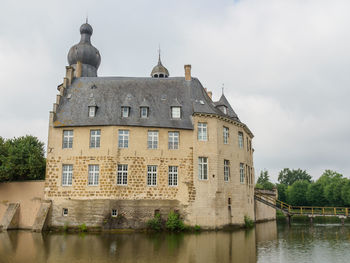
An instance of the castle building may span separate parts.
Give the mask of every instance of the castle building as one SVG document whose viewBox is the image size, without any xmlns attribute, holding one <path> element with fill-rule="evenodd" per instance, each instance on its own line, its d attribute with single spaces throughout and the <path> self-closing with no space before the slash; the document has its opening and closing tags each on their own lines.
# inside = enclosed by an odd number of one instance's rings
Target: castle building
<svg viewBox="0 0 350 263">
<path fill-rule="evenodd" d="M 184 65 L 185 72 L 184 77 L 170 77 L 169 71 L 164 67 L 159 56 L 158 64 L 151 70 L 151 77 L 101 77 L 96 74 L 101 61 L 100 53 L 91 43 L 92 28 L 87 22 L 80 27 L 81 40 L 69 50 L 65 78 L 62 84 L 58 86 L 59 93 L 50 114 L 45 189 L 45 198 L 52 201 L 52 206 L 47 223 L 54 228 L 67 224 L 75 226 L 85 223 L 89 227 L 122 228 L 144 228 L 147 220 L 159 212 L 164 219 L 170 211 L 177 211 L 188 225 L 199 225 L 205 228 L 218 228 L 231 224 L 243 224 L 245 215 L 254 218 L 254 175 L 252 142 L 253 134 L 245 124 L 240 120 L 224 95 L 216 102 L 212 100 L 212 94 L 205 89 L 197 78 L 191 76 L 191 65 Z"/>
</svg>

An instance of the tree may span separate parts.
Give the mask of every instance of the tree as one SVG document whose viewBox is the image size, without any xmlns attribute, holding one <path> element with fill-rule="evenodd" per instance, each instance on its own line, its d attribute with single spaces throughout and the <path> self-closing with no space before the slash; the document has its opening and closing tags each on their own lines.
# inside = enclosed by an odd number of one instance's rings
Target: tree
<svg viewBox="0 0 350 263">
<path fill-rule="evenodd" d="M 283 184 L 277 184 L 278 198 L 279 200 L 286 203 L 287 201 L 287 186 Z"/>
<path fill-rule="evenodd" d="M 306 195 L 308 203 L 313 206 L 323 206 L 327 205 L 328 202 L 324 195 L 324 188 L 322 184 L 318 182 L 314 183 L 311 183 L 308 188 Z"/>
<path fill-rule="evenodd" d="M 276 186 L 271 182 L 270 183 L 268 172 L 267 170 L 263 170 L 265 171 L 261 171 L 257 181 L 256 188 L 264 189 L 269 190 L 274 190 L 272 189 Z"/>
<path fill-rule="evenodd" d="M 0 181 L 25 180 L 33 180 L 44 179 L 45 175 L 45 166 L 46 164 L 44 156 L 44 143 L 40 142 L 36 137 L 27 135 L 25 136 L 7 140 L 0 139 Z"/>
<path fill-rule="evenodd" d="M 308 205 L 308 204 L 306 196 L 310 182 L 305 180 L 297 180 L 297 181 L 292 184 L 294 185 L 289 186 L 287 190 L 287 201 L 290 205 L 299 206 L 303 206 Z"/>
<path fill-rule="evenodd" d="M 289 186 L 293 185 L 296 181 L 301 180 L 307 181 L 310 183 L 312 178 L 304 169 L 304 171 L 300 169 L 294 170 L 290 170 L 289 168 L 285 168 L 279 173 L 278 180 L 280 184 L 284 184 Z"/>
<path fill-rule="evenodd" d="M 343 202 L 344 205 L 346 206 L 350 206 L 350 180 L 347 180 L 343 186 L 342 189 L 341 194 Z"/>
<path fill-rule="evenodd" d="M 329 170 L 325 170 L 325 171 L 322 175 L 317 181 L 317 183 L 320 183 L 323 187 L 323 192 L 324 196 L 327 201 L 327 205 L 332 206 L 343 206 L 344 202 L 342 196 L 342 189 L 348 180 L 349 179 L 343 178 L 342 174 L 338 173 L 335 171 Z"/>
</svg>

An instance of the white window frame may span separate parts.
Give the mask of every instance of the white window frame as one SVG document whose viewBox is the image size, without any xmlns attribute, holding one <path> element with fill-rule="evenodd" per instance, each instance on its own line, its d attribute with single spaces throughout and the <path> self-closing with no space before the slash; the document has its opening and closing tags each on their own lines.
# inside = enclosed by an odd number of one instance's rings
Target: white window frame
<svg viewBox="0 0 350 263">
<path fill-rule="evenodd" d="M 229 140 L 229 128 L 224 126 L 223 127 L 223 142 L 224 144 L 228 144 Z"/>
<path fill-rule="evenodd" d="M 90 148 L 100 148 L 100 142 L 101 134 L 101 130 L 99 129 L 95 130 L 90 130 Z"/>
<path fill-rule="evenodd" d="M 147 148 L 150 149 L 157 149 L 158 147 L 158 135 L 159 135 L 158 131 L 148 131 L 147 142 Z"/>
<path fill-rule="evenodd" d="M 68 208 L 62 208 L 62 215 L 64 216 L 68 216 Z"/>
<path fill-rule="evenodd" d="M 228 160 L 224 160 L 224 181 L 227 182 L 229 181 L 230 175 L 230 161 Z"/>
<path fill-rule="evenodd" d="M 98 186 L 99 184 L 99 165 L 88 165 L 88 185 L 91 186 Z"/>
<path fill-rule="evenodd" d="M 88 113 L 89 111 L 88 116 L 91 117 L 95 117 L 96 113 L 96 107 L 94 106 L 89 106 L 88 109 Z"/>
<path fill-rule="evenodd" d="M 62 167 L 62 181 L 61 179 L 62 186 L 72 186 L 73 169 L 73 165 L 69 164 L 63 164 Z"/>
<path fill-rule="evenodd" d="M 117 185 L 127 185 L 128 179 L 128 165 L 126 164 L 118 164 L 117 169 Z"/>
<path fill-rule="evenodd" d="M 198 176 L 199 180 L 208 180 L 208 158 L 206 157 L 198 157 Z"/>
<path fill-rule="evenodd" d="M 126 118 L 130 116 L 130 107 L 124 106 L 122 106 L 121 109 L 121 114 L 122 118 Z"/>
<path fill-rule="evenodd" d="M 149 113 L 149 108 L 147 107 L 140 107 L 140 117 L 143 118 L 148 118 L 148 113 L 149 115 L 148 111 Z"/>
<path fill-rule="evenodd" d="M 147 168 L 147 186 L 157 186 L 157 165 L 148 165 Z"/>
<path fill-rule="evenodd" d="M 62 148 L 65 149 L 71 149 L 73 145 L 73 139 L 74 135 L 73 130 L 63 130 L 63 135 Z"/>
<path fill-rule="evenodd" d="M 118 148 L 128 148 L 129 142 L 129 130 L 118 130 Z"/>
<path fill-rule="evenodd" d="M 244 168 L 244 164 L 242 163 L 240 163 L 240 183 L 244 184 L 245 176 Z"/>
<path fill-rule="evenodd" d="M 168 149 L 179 149 L 179 132 L 177 131 L 169 131 L 168 134 Z"/>
<path fill-rule="evenodd" d="M 111 212 L 111 216 L 113 217 L 117 217 L 118 215 L 118 209 L 112 209 Z"/>
<path fill-rule="evenodd" d="M 178 166 L 169 166 L 168 169 L 168 186 L 169 186 L 173 187 L 178 186 Z"/>
<path fill-rule="evenodd" d="M 239 148 L 243 148 L 244 146 L 244 137 L 243 132 L 238 132 L 238 142 Z"/>
<path fill-rule="evenodd" d="M 207 141 L 208 138 L 207 133 L 207 123 L 199 122 L 198 123 L 197 127 L 198 129 L 198 133 L 197 135 L 198 141 Z"/>
<path fill-rule="evenodd" d="M 172 107 L 171 108 L 171 118 L 174 119 L 181 119 L 181 107 L 179 106 L 174 106 Z"/>
</svg>

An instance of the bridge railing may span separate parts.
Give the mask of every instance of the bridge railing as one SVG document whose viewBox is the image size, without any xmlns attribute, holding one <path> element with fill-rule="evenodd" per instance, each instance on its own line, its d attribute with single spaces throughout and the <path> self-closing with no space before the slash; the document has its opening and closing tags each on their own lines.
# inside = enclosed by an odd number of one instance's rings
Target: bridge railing
<svg viewBox="0 0 350 263">
<path fill-rule="evenodd" d="M 309 215 L 336 216 L 346 216 L 346 217 L 350 216 L 349 213 L 350 208 L 344 207 L 330 207 L 308 206 L 292 206 L 275 198 L 272 196 L 268 195 L 264 195 L 263 192 L 257 191 L 255 191 L 255 195 L 260 198 L 263 199 L 278 208 L 287 213 L 291 215 Z"/>
</svg>

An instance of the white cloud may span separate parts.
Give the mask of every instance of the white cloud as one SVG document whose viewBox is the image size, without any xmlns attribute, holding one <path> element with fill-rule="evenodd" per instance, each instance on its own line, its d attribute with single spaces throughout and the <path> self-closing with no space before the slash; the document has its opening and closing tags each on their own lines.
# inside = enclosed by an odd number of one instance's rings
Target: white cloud
<svg viewBox="0 0 350 263">
<path fill-rule="evenodd" d="M 348 13 L 350 2 L 346 1 L 295 0 L 275 1 L 244 0 L 240 1 L 175 1 L 171 2 L 157 1 L 92 1 L 41 1 L 17 3 L 10 1 L 3 3 L 0 21 L 3 26 L 0 31 L 0 77 L 1 81 L 0 112 L 0 136 L 11 137 L 31 133 L 46 141 L 48 114 L 55 100 L 56 88 L 62 81 L 67 52 L 71 46 L 79 41 L 79 27 L 87 14 L 94 29 L 93 44 L 100 50 L 102 57 L 99 75 L 148 76 L 157 59 L 156 51 L 160 42 L 163 51 L 162 57 L 172 76 L 183 76 L 183 64 L 191 63 L 194 75 L 199 78 L 204 86 L 214 91 L 214 97 L 218 98 L 221 93 L 221 85 L 225 82 L 225 93 L 239 116 L 254 132 L 255 164 L 257 171 L 264 168 L 270 170 L 273 178 L 277 180 L 277 172 L 284 167 L 307 169 L 315 178 L 325 169 L 334 169 L 350 177 L 350 165 L 348 161 L 350 143 L 347 136 L 350 132 L 350 123 L 347 116 L 350 111 L 349 97 L 350 67 L 350 17 Z"/>
</svg>

